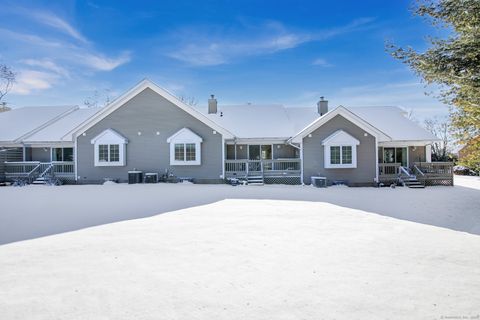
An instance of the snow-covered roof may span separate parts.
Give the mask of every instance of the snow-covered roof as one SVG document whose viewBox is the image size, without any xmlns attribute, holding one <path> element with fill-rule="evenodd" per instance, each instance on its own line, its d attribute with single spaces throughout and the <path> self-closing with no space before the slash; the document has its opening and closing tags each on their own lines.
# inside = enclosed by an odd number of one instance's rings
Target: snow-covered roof
<svg viewBox="0 0 480 320">
<path fill-rule="evenodd" d="M 434 141 L 439 139 L 416 123 L 405 116 L 405 111 L 397 107 L 380 106 L 376 107 L 350 107 L 349 110 L 357 115 L 367 122 L 386 134 L 391 137 L 393 141 Z"/>
<path fill-rule="evenodd" d="M 5 112 L 0 113 L 0 141 L 9 142 L 15 142 L 19 139 L 38 130 L 66 114 L 73 111 L 76 108 L 73 106 L 43 106 L 39 107 L 27 107 L 15 109 Z"/>
<path fill-rule="evenodd" d="M 23 143 L 62 142 L 62 138 L 80 124 L 97 112 L 99 108 L 80 109 L 76 106 L 40 106 L 38 107 L 27 107 L 15 109 L 6 112 L 0 113 L 0 141 L 6 143 L 11 143 L 16 144 Z M 73 141 L 70 135 L 65 141 Z"/>
<path fill-rule="evenodd" d="M 208 117 L 233 133 L 236 137 L 246 139 L 272 139 L 276 138 L 287 139 L 293 135 L 302 128 L 313 121 L 319 116 L 313 108 L 286 108 L 282 105 L 259 105 L 247 104 L 245 105 L 219 105 L 216 114 L 207 114 Z M 202 112 L 207 113 L 206 108 Z"/>
<path fill-rule="evenodd" d="M 61 141 L 64 136 L 93 115 L 101 109 L 99 108 L 84 108 L 82 109 L 78 109 L 66 115 L 60 119 L 54 122 L 50 125 L 38 131 L 32 135 L 23 140 L 25 143 L 46 142 L 52 142 Z M 68 141 L 73 141 L 71 135 L 69 135 L 67 140 Z"/>
</svg>

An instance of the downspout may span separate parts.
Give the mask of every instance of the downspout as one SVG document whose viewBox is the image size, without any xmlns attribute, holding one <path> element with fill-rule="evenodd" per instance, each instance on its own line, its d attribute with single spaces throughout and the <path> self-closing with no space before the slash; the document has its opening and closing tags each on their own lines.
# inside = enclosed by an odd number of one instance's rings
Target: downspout
<svg viewBox="0 0 480 320">
<path fill-rule="evenodd" d="M 304 176 L 303 171 L 304 173 L 303 162 L 303 142 L 300 143 L 300 147 L 296 145 L 291 142 L 291 139 L 290 139 L 286 141 L 287 144 L 299 150 L 300 152 L 300 167 L 301 175 L 300 177 L 301 181 L 301 185 L 304 185 Z"/>
<path fill-rule="evenodd" d="M 376 170 L 375 177 L 375 182 L 378 183 L 379 183 L 379 166 L 378 149 L 378 138 L 379 137 L 375 136 L 375 164 L 376 162 L 375 169 Z"/>
<path fill-rule="evenodd" d="M 225 158 L 226 160 L 225 153 L 225 140 L 223 134 L 222 135 L 222 162 L 221 160 L 222 167 L 222 174 L 221 178 L 224 179 L 225 179 Z"/>
<path fill-rule="evenodd" d="M 78 160 L 77 143 L 78 137 L 76 136 L 74 136 L 74 168 L 75 180 L 77 183 L 78 179 Z"/>
<path fill-rule="evenodd" d="M 300 156 L 301 172 L 301 185 L 304 185 L 304 170 L 303 147 L 303 139 L 302 142 L 300 144 Z"/>
</svg>

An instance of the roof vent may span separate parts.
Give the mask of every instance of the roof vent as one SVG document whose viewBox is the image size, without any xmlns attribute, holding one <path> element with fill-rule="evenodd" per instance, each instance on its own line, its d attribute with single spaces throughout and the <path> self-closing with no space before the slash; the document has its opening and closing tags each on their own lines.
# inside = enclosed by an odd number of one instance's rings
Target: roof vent
<svg viewBox="0 0 480 320">
<path fill-rule="evenodd" d="M 322 116 L 328 112 L 328 100 L 325 100 L 323 96 L 319 98 L 321 99 L 320 100 L 317 104 L 317 108 L 318 112 L 319 113 L 321 117 Z"/>
<path fill-rule="evenodd" d="M 208 98 L 208 113 L 211 114 L 216 114 L 217 112 L 217 101 L 214 96 L 213 93 L 210 98 L 209 100 Z"/>
</svg>

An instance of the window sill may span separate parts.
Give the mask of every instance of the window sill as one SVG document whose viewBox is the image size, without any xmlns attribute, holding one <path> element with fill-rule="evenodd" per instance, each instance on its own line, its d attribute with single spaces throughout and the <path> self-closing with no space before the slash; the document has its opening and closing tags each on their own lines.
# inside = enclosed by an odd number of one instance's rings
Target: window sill
<svg viewBox="0 0 480 320">
<path fill-rule="evenodd" d="M 120 166 L 124 166 L 126 165 L 122 162 L 96 162 L 95 165 L 95 167 L 113 167 Z"/>
<path fill-rule="evenodd" d="M 201 164 L 200 161 L 194 160 L 196 161 L 172 161 L 171 160 L 170 165 L 175 166 L 186 166 L 199 165 Z"/>
<path fill-rule="evenodd" d="M 354 164 L 347 164 L 343 165 L 339 164 L 341 165 L 328 165 L 324 167 L 327 169 L 349 169 L 356 168 L 358 167 Z"/>
</svg>

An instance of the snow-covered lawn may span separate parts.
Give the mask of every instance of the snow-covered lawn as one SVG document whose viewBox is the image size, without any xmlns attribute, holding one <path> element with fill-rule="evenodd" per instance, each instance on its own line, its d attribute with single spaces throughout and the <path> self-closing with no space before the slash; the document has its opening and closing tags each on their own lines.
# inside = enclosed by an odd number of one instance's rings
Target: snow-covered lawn
<svg viewBox="0 0 480 320">
<path fill-rule="evenodd" d="M 0 240 L 4 243 L 32 238 L 36 239 L 0 245 L 0 319 L 438 319 L 450 317 L 476 317 L 480 312 L 480 184 L 477 177 L 458 177 L 456 187 L 435 187 L 418 190 L 403 188 L 317 188 L 293 186 L 238 187 L 182 184 L 87 186 L 0 188 Z"/>
</svg>

